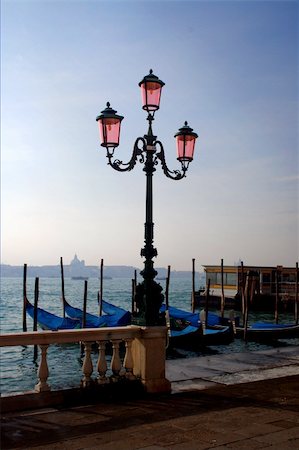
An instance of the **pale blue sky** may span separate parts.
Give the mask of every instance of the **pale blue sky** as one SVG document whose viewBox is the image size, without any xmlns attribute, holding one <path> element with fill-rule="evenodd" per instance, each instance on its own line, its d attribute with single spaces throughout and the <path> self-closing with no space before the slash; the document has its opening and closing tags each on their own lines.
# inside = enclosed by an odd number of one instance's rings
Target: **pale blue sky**
<svg viewBox="0 0 299 450">
<path fill-rule="evenodd" d="M 143 244 L 145 197 L 145 177 L 140 164 L 130 173 L 117 173 L 107 165 L 105 151 L 99 144 L 98 131 L 95 119 L 108 101 L 123 116 L 120 145 L 115 156 L 125 161 L 129 160 L 135 139 L 147 130 L 146 113 L 142 110 L 138 83 L 151 68 L 164 82 L 160 110 L 155 114 L 154 131 L 164 145 L 170 169 L 180 168 L 176 159 L 174 135 L 186 119 L 198 134 L 195 157 L 185 180 L 173 181 L 165 177 L 159 166 L 154 177 L 154 204 L 155 244 L 158 250 L 157 266 L 171 265 L 173 269 L 190 269 L 192 258 L 196 258 L 198 270 L 202 264 L 218 264 L 223 257 L 225 264 L 232 264 L 240 258 L 247 264 L 266 265 L 294 265 L 298 257 L 298 3 L 293 1 L 71 1 L 2 0 L 2 82 L 1 86 L 2 168 L 2 262 L 10 264 L 58 264 L 61 255 L 68 264 L 75 253 L 88 264 L 98 264 L 102 257 L 107 265 L 118 264 L 142 266 L 140 251 Z"/>
</svg>

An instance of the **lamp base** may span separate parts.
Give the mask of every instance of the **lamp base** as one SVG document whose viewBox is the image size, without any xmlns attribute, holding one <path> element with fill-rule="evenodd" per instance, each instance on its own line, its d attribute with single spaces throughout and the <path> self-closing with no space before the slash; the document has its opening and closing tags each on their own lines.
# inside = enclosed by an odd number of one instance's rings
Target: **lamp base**
<svg viewBox="0 0 299 450">
<path fill-rule="evenodd" d="M 160 313 L 160 309 L 164 300 L 164 296 L 162 293 L 163 289 L 161 285 L 157 283 L 153 280 L 145 280 L 141 283 L 139 283 L 136 287 L 135 303 L 137 308 L 137 312 L 132 313 L 132 324 L 140 326 L 161 326 L 165 325 L 165 313 Z"/>
</svg>

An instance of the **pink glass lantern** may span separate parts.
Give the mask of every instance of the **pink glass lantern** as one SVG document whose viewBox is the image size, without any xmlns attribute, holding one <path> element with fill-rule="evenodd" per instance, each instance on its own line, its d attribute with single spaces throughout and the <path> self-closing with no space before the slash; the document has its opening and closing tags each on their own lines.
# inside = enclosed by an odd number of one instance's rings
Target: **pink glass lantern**
<svg viewBox="0 0 299 450">
<path fill-rule="evenodd" d="M 185 122 L 184 126 L 179 129 L 178 133 L 175 134 L 177 150 L 177 158 L 182 164 L 184 168 L 188 167 L 189 162 L 193 160 L 194 150 L 195 146 L 195 142 L 198 136 L 197 134 L 193 132 L 193 129 L 189 127 L 187 122 Z"/>
<path fill-rule="evenodd" d="M 112 147 L 113 149 L 119 145 L 120 131 L 121 122 L 124 116 L 117 115 L 115 110 L 112 109 L 109 102 L 107 102 L 107 106 L 96 119 L 98 121 L 101 141 L 101 146 L 108 148 Z"/>
<path fill-rule="evenodd" d="M 158 78 L 158 77 L 154 75 L 151 69 L 149 75 L 145 76 L 139 84 L 141 88 L 141 92 L 143 108 L 145 110 L 148 112 L 153 112 L 159 109 L 160 100 L 162 88 L 165 83 Z"/>
</svg>

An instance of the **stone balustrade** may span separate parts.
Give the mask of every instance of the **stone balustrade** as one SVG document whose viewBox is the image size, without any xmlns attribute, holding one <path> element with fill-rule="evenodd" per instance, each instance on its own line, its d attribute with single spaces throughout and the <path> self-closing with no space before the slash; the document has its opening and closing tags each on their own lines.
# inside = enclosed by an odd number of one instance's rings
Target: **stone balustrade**
<svg viewBox="0 0 299 450">
<path fill-rule="evenodd" d="M 114 382 L 124 378 L 131 380 L 140 379 L 147 392 L 170 392 L 170 383 L 165 377 L 165 353 L 166 327 L 139 327 L 134 325 L 125 327 L 47 331 L 41 331 L 21 333 L 11 333 L 0 335 L 0 347 L 14 346 L 37 345 L 40 350 L 40 355 L 37 384 L 35 386 L 35 392 L 44 392 L 52 389 L 48 383 L 49 372 L 47 360 L 47 352 L 49 345 L 68 343 L 82 343 L 84 350 L 84 358 L 82 368 L 83 375 L 81 385 L 84 389 L 95 384 L 103 385 L 107 383 Z M 91 356 L 92 345 L 96 345 L 98 349 L 98 358 L 96 367 L 97 376 L 93 377 L 94 368 Z M 107 362 L 107 347 L 112 348 L 112 355 L 109 369 Z M 123 346 L 125 354 L 122 361 L 120 354 L 120 345 Z M 67 364 L 61 351 L 61 364 Z M 110 368 L 112 375 L 106 375 Z"/>
</svg>

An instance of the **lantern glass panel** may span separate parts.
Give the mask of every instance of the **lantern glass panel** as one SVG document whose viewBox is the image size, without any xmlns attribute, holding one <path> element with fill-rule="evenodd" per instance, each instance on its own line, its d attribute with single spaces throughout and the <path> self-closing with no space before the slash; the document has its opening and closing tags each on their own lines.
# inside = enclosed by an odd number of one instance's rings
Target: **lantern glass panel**
<svg viewBox="0 0 299 450">
<path fill-rule="evenodd" d="M 154 82 L 147 81 L 147 82 L 142 83 L 141 88 L 142 101 L 143 105 L 143 109 L 147 110 L 148 112 L 152 111 L 156 111 L 159 108 L 161 92 L 162 87 L 161 84 Z"/>
<path fill-rule="evenodd" d="M 193 159 L 195 144 L 195 137 L 191 135 L 179 135 L 176 137 L 177 151 L 177 158 L 181 161 L 190 161 Z"/>
<path fill-rule="evenodd" d="M 115 147 L 119 145 L 120 129 L 121 122 L 119 119 L 113 118 L 103 118 L 98 121 L 99 123 L 99 128 L 102 145 L 106 147 Z"/>
</svg>

